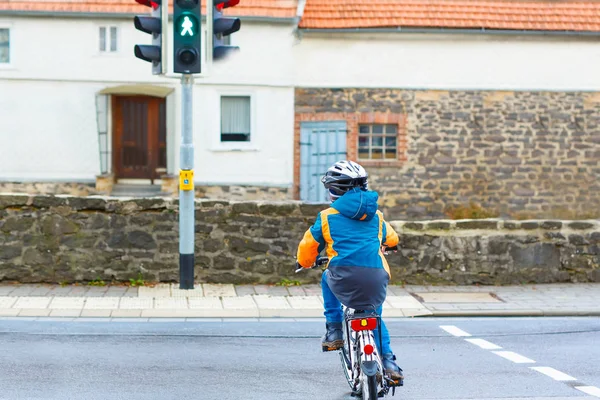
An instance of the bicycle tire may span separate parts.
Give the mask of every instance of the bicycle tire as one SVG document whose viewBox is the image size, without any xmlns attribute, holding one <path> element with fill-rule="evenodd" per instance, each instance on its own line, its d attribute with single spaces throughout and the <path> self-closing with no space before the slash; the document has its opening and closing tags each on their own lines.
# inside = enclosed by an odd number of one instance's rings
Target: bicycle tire
<svg viewBox="0 0 600 400">
<path fill-rule="evenodd" d="M 363 377 L 362 394 L 363 400 L 378 400 L 378 392 L 377 381 L 376 376 L 368 376 L 363 373 Z"/>
<path fill-rule="evenodd" d="M 340 352 L 340 358 L 346 381 L 351 389 L 354 387 L 352 380 L 350 375 L 352 370 L 352 366 L 350 365 L 349 360 L 347 356 L 347 351 L 344 347 Z"/>
</svg>

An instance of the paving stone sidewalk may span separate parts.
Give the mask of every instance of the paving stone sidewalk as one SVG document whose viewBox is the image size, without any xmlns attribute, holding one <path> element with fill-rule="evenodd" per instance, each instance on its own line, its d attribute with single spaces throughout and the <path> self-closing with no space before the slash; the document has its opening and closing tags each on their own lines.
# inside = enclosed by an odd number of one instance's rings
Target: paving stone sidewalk
<svg viewBox="0 0 600 400">
<path fill-rule="evenodd" d="M 0 317 L 78 317 L 189 318 L 260 318 L 277 317 L 300 318 L 319 318 L 323 316 L 323 302 L 320 285 L 285 286 L 253 285 L 219 285 L 198 283 L 193 290 L 180 290 L 178 284 L 161 284 L 151 287 L 106 286 L 7 284 L 0 285 Z M 390 286 L 384 308 L 384 316 L 392 317 L 455 316 L 540 316 L 547 315 L 576 316 L 589 315 L 600 316 L 600 283 L 583 283 L 579 284 L 563 284 L 499 286 Z"/>
</svg>

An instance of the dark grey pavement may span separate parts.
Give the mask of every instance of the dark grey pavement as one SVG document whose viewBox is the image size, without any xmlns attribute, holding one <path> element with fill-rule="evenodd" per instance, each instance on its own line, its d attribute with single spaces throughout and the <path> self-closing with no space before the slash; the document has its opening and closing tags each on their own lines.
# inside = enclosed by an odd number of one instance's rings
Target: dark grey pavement
<svg viewBox="0 0 600 400">
<path fill-rule="evenodd" d="M 323 328 L 322 321 L 307 320 L 300 322 L 282 320 L 240 321 L 144 322 L 127 321 L 103 322 L 0 319 L 0 399 L 274 399 L 350 399 L 337 353 L 321 353 L 319 343 Z M 573 387 L 580 386 L 600 388 L 600 318 L 465 318 L 397 319 L 388 321 L 393 346 L 406 373 L 406 386 L 389 399 L 570 399 L 596 399 Z M 465 340 L 478 337 L 536 362 L 524 364 L 515 363 Z M 560 382 L 529 367 L 553 367 L 577 379 L 573 382 Z M 451 326 L 473 335 L 466 337 L 454 336 L 439 326 Z"/>
</svg>

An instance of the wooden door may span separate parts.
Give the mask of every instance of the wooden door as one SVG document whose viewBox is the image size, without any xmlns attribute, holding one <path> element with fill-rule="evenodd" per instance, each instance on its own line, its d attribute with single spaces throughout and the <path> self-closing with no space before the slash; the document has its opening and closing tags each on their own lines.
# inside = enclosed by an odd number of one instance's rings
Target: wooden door
<svg viewBox="0 0 600 400">
<path fill-rule="evenodd" d="M 160 178 L 160 170 L 166 168 L 166 112 L 165 99 L 148 96 L 113 96 L 113 168 L 116 178 L 143 179 L 148 179 L 152 180 Z"/>
</svg>

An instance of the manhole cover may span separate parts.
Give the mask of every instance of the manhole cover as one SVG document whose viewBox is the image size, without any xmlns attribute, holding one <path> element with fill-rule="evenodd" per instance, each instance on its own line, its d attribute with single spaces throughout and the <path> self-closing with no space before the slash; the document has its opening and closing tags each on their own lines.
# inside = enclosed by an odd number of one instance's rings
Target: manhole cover
<svg viewBox="0 0 600 400">
<path fill-rule="evenodd" d="M 496 303 L 501 302 L 493 293 L 469 292 L 460 292 L 438 293 L 420 292 L 411 294 L 415 295 L 421 302 L 430 303 Z"/>
</svg>

